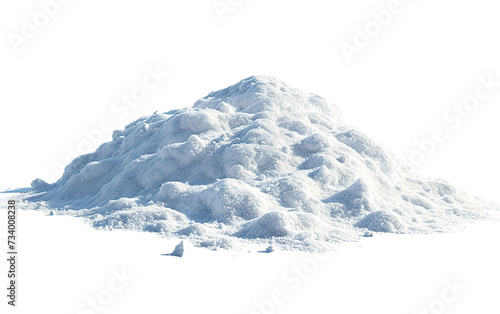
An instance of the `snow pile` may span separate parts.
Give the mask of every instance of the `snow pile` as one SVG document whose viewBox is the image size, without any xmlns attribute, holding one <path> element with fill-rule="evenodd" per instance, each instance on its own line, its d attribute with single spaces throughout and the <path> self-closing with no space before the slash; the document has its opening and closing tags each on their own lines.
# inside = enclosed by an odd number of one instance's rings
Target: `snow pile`
<svg viewBox="0 0 500 314">
<path fill-rule="evenodd" d="M 62 177 L 52 185 L 38 179 L 32 182 L 34 192 L 27 200 L 34 202 L 45 202 L 52 208 L 59 208 L 90 218 L 96 227 L 138 229 L 189 239 L 200 246 L 232 248 L 244 243 L 271 243 L 275 246 L 291 249 L 320 250 L 337 241 L 353 239 L 367 232 L 422 233 L 448 230 L 465 219 L 485 217 L 491 205 L 472 197 L 442 180 L 433 180 L 420 177 L 382 147 L 344 122 L 339 109 L 321 97 L 296 90 L 273 78 L 260 76 L 248 78 L 226 89 L 211 93 L 188 108 L 142 118 L 130 124 L 123 130 L 114 132 L 112 141 L 102 145 L 93 153 L 78 157 L 67 166 Z"/>
</svg>

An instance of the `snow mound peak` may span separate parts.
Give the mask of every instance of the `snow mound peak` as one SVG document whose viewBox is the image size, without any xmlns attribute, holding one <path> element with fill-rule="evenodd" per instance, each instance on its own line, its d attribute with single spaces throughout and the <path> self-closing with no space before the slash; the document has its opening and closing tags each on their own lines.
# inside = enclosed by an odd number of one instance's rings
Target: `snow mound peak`
<svg viewBox="0 0 500 314">
<path fill-rule="evenodd" d="M 469 196 L 461 190 L 443 181 L 419 177 L 384 148 L 344 122 L 339 108 L 320 97 L 293 89 L 273 77 L 253 76 L 223 90 L 213 92 L 196 102 L 193 107 L 141 118 L 113 134 L 113 140 L 100 146 L 95 152 L 78 157 L 67 166 L 62 177 L 55 184 L 48 184 L 39 179 L 33 181 L 33 192 L 27 199 L 33 202 L 45 202 L 50 206 L 90 218 L 98 228 L 125 228 L 163 233 L 168 236 L 187 238 L 198 246 L 232 248 L 245 244 L 269 244 L 287 249 L 321 250 L 338 241 L 351 240 L 370 230 L 375 232 L 416 233 L 448 230 L 464 219 L 485 217 L 489 204 Z"/>
<path fill-rule="evenodd" d="M 268 76 L 252 76 L 237 83 L 225 89 L 213 92 L 198 101 L 194 104 L 193 108 L 208 109 L 214 109 L 223 112 L 243 112 L 254 114 L 269 112 L 281 112 L 285 111 L 298 113 L 302 110 L 326 115 L 338 122 L 342 122 L 342 114 L 338 108 L 324 99 L 318 96 L 304 93 L 297 89 L 291 88 L 281 81 L 275 78 Z"/>
</svg>

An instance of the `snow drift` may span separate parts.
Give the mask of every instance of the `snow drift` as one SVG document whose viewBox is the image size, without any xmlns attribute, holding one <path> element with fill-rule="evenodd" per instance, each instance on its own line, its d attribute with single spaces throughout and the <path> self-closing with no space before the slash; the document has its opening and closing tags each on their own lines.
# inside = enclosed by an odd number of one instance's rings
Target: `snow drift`
<svg viewBox="0 0 500 314">
<path fill-rule="evenodd" d="M 90 218 L 95 226 L 105 228 L 126 228 L 157 232 L 190 240 L 200 246 L 232 248 L 244 243 L 269 243 L 284 248 L 306 250 L 321 250 L 338 241 L 350 240 L 366 232 L 423 233 L 449 230 L 465 219 L 485 217 L 492 205 L 470 196 L 460 189 L 443 181 L 423 178 L 411 172 L 407 166 L 378 144 L 344 122 L 341 111 L 323 98 L 294 89 L 271 77 L 251 77 L 225 89 L 214 92 L 196 102 L 193 107 L 144 117 L 113 133 L 113 140 L 102 145 L 93 153 L 78 157 L 67 166 L 62 177 L 53 185 L 37 179 L 32 182 L 33 191 L 27 200 Z"/>
</svg>

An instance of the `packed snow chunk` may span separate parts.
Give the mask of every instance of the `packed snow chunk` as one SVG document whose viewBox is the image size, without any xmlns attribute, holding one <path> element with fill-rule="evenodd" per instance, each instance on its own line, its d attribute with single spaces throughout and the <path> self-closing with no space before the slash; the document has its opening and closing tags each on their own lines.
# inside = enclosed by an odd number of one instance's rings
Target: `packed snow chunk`
<svg viewBox="0 0 500 314">
<path fill-rule="evenodd" d="M 33 191 L 38 193 L 39 192 L 44 192 L 50 190 L 52 187 L 52 185 L 42 180 L 37 178 L 31 182 L 31 186 Z"/>
<path fill-rule="evenodd" d="M 245 220 L 250 220 L 260 216 L 268 211 L 270 201 L 267 196 L 262 193 L 259 189 L 251 186 L 239 180 L 233 179 L 224 179 L 219 181 L 203 192 L 203 196 L 214 220 L 221 222 L 230 222 L 238 218 Z"/>
<path fill-rule="evenodd" d="M 369 214 L 356 223 L 355 226 L 361 228 L 365 228 L 371 231 L 377 232 L 398 233 L 404 233 L 407 228 L 396 215 L 385 211 L 377 211 Z"/>
<path fill-rule="evenodd" d="M 172 253 L 170 253 L 170 256 L 182 257 L 184 254 L 184 241 L 181 241 L 180 243 L 176 245 Z"/>
<path fill-rule="evenodd" d="M 331 214 L 335 216 L 340 214 L 347 217 L 358 216 L 363 213 L 372 211 L 374 207 L 372 204 L 371 197 L 368 190 L 368 184 L 364 180 L 360 178 L 351 185 L 344 190 L 339 192 L 335 194 L 331 197 L 325 200 L 326 203 L 338 203 L 340 206 L 338 210 Z"/>
<path fill-rule="evenodd" d="M 265 251 L 266 253 L 270 253 L 274 252 L 274 248 L 272 246 L 268 246 Z"/>
<path fill-rule="evenodd" d="M 366 231 L 363 235 L 363 237 L 373 237 L 373 233 L 368 231 Z"/>
</svg>

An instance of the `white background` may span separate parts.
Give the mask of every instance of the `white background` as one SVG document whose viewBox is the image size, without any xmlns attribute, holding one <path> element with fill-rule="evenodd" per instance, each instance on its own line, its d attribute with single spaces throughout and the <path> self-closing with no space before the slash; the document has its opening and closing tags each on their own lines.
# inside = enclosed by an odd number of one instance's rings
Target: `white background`
<svg viewBox="0 0 500 314">
<path fill-rule="evenodd" d="M 86 139 L 82 132 L 95 130 L 103 119 L 112 119 L 114 128 L 120 128 L 141 116 L 188 106 L 211 91 L 223 88 L 251 75 L 272 75 L 297 88 L 318 94 L 332 101 L 343 110 L 348 121 L 404 159 L 417 148 L 415 141 L 430 137 L 433 128 L 447 129 L 448 139 L 437 145 L 434 152 L 416 170 L 428 176 L 444 178 L 483 198 L 498 200 L 496 179 L 500 176 L 498 149 L 500 89 L 473 111 L 459 129 L 451 129 L 441 116 L 444 112 L 475 92 L 479 76 L 500 78 L 499 4 L 491 0 L 457 1 L 401 0 L 399 14 L 392 15 L 390 22 L 348 63 L 340 48 L 342 42 L 352 44 L 357 28 L 363 29 L 375 19 L 369 12 L 386 9 L 390 1 L 291 1 L 221 0 L 234 6 L 220 18 L 212 0 L 196 1 L 120 1 L 68 0 L 27 43 L 19 45 L 18 53 L 8 36 L 20 35 L 26 18 L 31 21 L 41 10 L 38 1 L 3 1 L 0 5 L 0 94 L 1 174 L 0 189 L 26 187 L 37 177 L 53 183 L 61 173 L 54 170 L 54 163 L 65 164 L 70 150 Z M 111 108 L 112 102 L 141 83 L 146 74 L 146 67 L 158 65 L 171 75 L 147 95 L 147 99 L 125 117 Z M 109 131 L 100 142 L 112 139 Z"/>
<path fill-rule="evenodd" d="M 219 15 L 212 0 L 161 1 L 157 0 L 67 0 L 25 44 L 12 45 L 12 36 L 21 36 L 27 22 L 43 12 L 37 0 L 0 1 L 0 190 L 26 187 L 37 177 L 53 183 L 61 174 L 53 164 L 66 164 L 73 150 L 88 142 L 83 131 L 95 133 L 101 122 L 109 119 L 116 130 L 144 115 L 186 107 L 213 90 L 224 88 L 251 75 L 272 75 L 292 86 L 326 97 L 344 111 L 346 120 L 405 160 L 418 148 L 414 141 L 428 139 L 436 128 L 445 129 L 448 139 L 438 144 L 416 171 L 432 177 L 442 177 L 483 198 L 499 201 L 497 179 L 500 175 L 498 139 L 500 87 L 454 130 L 443 118 L 443 113 L 475 93 L 480 77 L 491 76 L 500 82 L 500 5 L 490 0 L 401 0 L 399 13 L 392 15 L 389 22 L 348 62 L 339 46 L 343 43 L 352 44 L 358 28 L 363 30 L 376 19 L 370 13 L 388 9 L 389 0 L 328 1 L 259 0 L 222 0 L 218 3 L 232 3 L 231 10 Z M 218 306 L 218 313 L 255 313 L 255 302 L 265 300 L 273 288 L 288 290 L 279 278 L 293 263 L 302 264 L 310 255 L 302 253 L 245 254 L 189 248 L 182 260 L 159 255 L 171 251 L 176 243 L 150 234 L 95 231 L 74 218 L 20 211 L 19 308 L 8 307 L 12 313 L 76 313 L 78 305 L 105 289 L 113 270 L 127 267 L 137 278 L 122 293 L 115 296 L 105 313 L 147 312 L 152 313 L 180 312 L 201 313 Z M 445 313 L 498 313 L 498 221 L 490 225 L 476 225 L 465 233 L 421 236 L 405 235 L 380 235 L 344 246 L 344 251 L 335 251 L 332 262 L 320 267 L 297 293 L 286 296 L 291 300 L 278 309 L 280 313 L 328 312 L 349 313 L 416 313 L 417 308 L 430 306 L 443 292 L 445 280 L 458 277 L 469 289 L 453 304 L 447 305 Z M 159 67 L 170 74 L 147 98 L 125 115 L 112 109 L 112 103 L 141 84 L 149 68 Z M 112 133 L 106 132 L 98 142 L 110 141 Z M 1 259 L 2 272 L 7 269 L 6 257 Z"/>
</svg>

